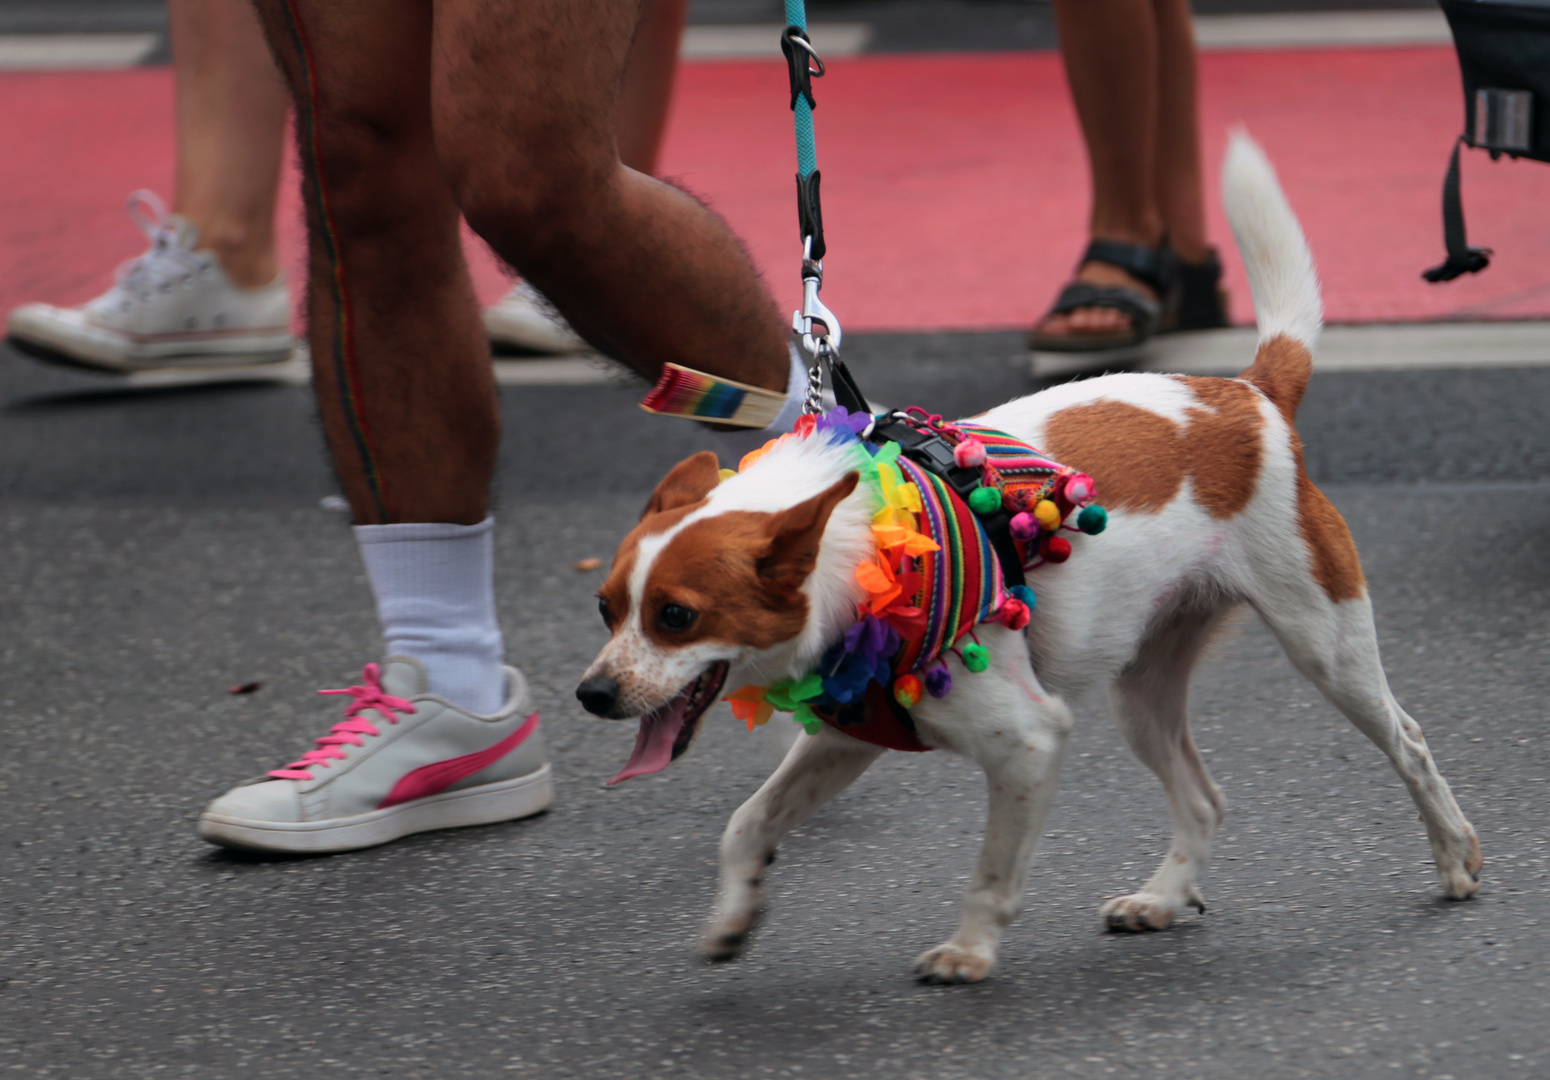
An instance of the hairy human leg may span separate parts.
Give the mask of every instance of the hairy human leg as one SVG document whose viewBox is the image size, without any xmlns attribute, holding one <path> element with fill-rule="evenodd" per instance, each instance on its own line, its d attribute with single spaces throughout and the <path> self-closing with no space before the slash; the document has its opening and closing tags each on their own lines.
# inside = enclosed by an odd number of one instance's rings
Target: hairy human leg
<svg viewBox="0 0 1550 1080">
<path fill-rule="evenodd" d="M 431 14 L 429 0 L 258 0 L 269 40 L 296 95 L 309 239 L 308 329 L 319 406 L 334 463 L 358 525 L 429 522 L 473 525 L 485 519 L 499 431 L 498 407 L 488 351 L 458 234 L 459 211 L 434 150 L 429 98 Z"/>
<path fill-rule="evenodd" d="M 715 917 L 702 936 L 701 953 L 709 960 L 731 960 L 741 954 L 758 919 L 763 899 L 766 867 L 774 861 L 778 843 L 789 832 L 860 776 L 882 753 L 881 748 L 852 739 L 826 726 L 815 736 L 799 738 L 779 767 L 731 817 L 722 839 L 719 895 Z"/>
<path fill-rule="evenodd" d="M 1207 864 L 1212 837 L 1222 821 L 1226 802 L 1196 750 L 1188 727 L 1188 686 L 1192 670 L 1215 627 L 1224 616 L 1216 612 L 1182 612 L 1148 636 L 1131 665 L 1113 682 L 1110 691 L 1111 709 L 1130 748 L 1164 785 L 1174 832 L 1169 850 L 1153 876 L 1138 892 L 1109 900 L 1100 911 L 1112 930 L 1164 930 L 1187 905 L 1205 911 L 1196 883 Z"/>
<path fill-rule="evenodd" d="M 437 0 L 433 49 L 433 94 L 436 138 L 442 160 L 468 221 L 500 255 L 549 298 L 588 341 L 652 379 L 668 361 L 775 390 L 787 389 L 791 366 L 783 324 L 740 244 L 720 219 L 683 191 L 621 165 L 616 140 L 618 87 L 639 11 L 637 0 Z"/>
<path fill-rule="evenodd" d="M 278 270 L 275 248 L 274 218 L 289 95 L 268 48 L 249 0 L 168 0 L 168 21 L 172 47 L 177 123 L 176 162 L 173 209 L 197 226 L 201 247 L 212 249 L 234 285 L 251 288 L 273 282 Z"/>
</svg>

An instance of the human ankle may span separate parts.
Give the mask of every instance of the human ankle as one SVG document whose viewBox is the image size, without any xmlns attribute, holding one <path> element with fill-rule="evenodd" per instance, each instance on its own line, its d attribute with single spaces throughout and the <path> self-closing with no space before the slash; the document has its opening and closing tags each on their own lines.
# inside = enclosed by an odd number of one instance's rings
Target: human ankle
<svg viewBox="0 0 1550 1080">
<path fill-rule="evenodd" d="M 385 655 L 411 656 L 424 666 L 427 678 L 427 691 L 477 715 L 495 714 L 504 703 L 503 642 L 495 611 L 493 592 L 493 518 L 474 525 L 432 523 L 356 526 L 354 530 L 376 600 L 385 642 Z"/>
<path fill-rule="evenodd" d="M 257 288 L 271 284 L 278 277 L 279 270 L 272 232 L 212 216 L 204 218 L 185 212 L 184 216 L 196 227 L 198 248 L 213 253 L 226 277 L 238 288 Z"/>
</svg>

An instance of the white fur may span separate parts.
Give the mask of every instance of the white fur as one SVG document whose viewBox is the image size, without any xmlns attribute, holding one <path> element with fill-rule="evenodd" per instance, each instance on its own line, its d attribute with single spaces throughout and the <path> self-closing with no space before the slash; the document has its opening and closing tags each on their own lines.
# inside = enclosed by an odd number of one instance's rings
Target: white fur
<svg viewBox="0 0 1550 1080">
<path fill-rule="evenodd" d="M 1276 179 L 1275 170 L 1261 148 L 1240 129 L 1232 133 L 1222 173 L 1223 200 L 1251 286 L 1261 342 L 1285 334 L 1315 349 L 1322 322 L 1322 304 L 1312 257 L 1300 225 Z"/>
<path fill-rule="evenodd" d="M 993 969 L 1001 935 L 1020 907 L 1026 873 L 1052 797 L 1072 720 L 1062 699 L 1107 682 L 1113 711 L 1130 746 L 1164 785 L 1175 833 L 1168 854 L 1146 885 L 1103 906 L 1102 915 L 1115 930 L 1162 929 L 1187 907 L 1205 908 L 1197 885 L 1225 804 L 1189 736 L 1186 703 L 1189 676 L 1213 629 L 1243 603 L 1258 610 L 1297 668 L 1389 757 L 1422 814 L 1447 896 L 1465 898 L 1478 888 L 1479 844 L 1426 749 L 1420 729 L 1392 697 L 1380 665 L 1370 603 L 1364 594 L 1334 603 L 1315 579 L 1313 556 L 1299 529 L 1295 434 L 1273 403 L 1261 396 L 1262 452 L 1256 488 L 1243 511 L 1223 520 L 1198 503 L 1188 481 L 1160 511 L 1144 513 L 1111 506 L 1108 529 L 1098 537 L 1074 536 L 1070 561 L 1038 568 L 1030 577 L 1039 600 L 1026 637 L 985 623 L 976 632 L 991 654 L 990 670 L 972 676 L 951 656 L 954 690 L 944 699 L 925 698 L 912 713 L 924 742 L 971 757 L 986 771 L 990 802 L 986 836 L 954 937 L 920 957 L 916 971 L 930 981 L 975 981 Z M 703 944 L 710 959 L 730 959 L 742 950 L 761 908 L 765 869 L 782 837 L 866 769 L 883 751 L 826 727 L 818 736 L 801 738 L 769 780 L 734 814 L 722 839 L 719 908 Z M 1307 343 L 1318 336 L 1319 298 L 1307 247 L 1262 154 L 1241 135 L 1234 140 L 1227 167 L 1228 209 L 1250 267 L 1265 338 L 1287 333 Z M 852 619 L 855 568 L 871 554 L 871 503 L 852 496 L 832 518 L 809 589 L 813 611 L 798 646 L 740 660 L 747 668 L 799 673 Z M 1068 384 L 995 408 L 979 420 L 1041 447 L 1050 417 L 1075 405 L 1121 401 L 1184 424 L 1191 409 L 1210 408 L 1174 376 L 1128 373 Z M 735 509 L 781 510 L 823 490 L 844 474 L 845 462 L 830 447 L 798 442 L 781 448 L 715 491 L 695 519 Z"/>
</svg>

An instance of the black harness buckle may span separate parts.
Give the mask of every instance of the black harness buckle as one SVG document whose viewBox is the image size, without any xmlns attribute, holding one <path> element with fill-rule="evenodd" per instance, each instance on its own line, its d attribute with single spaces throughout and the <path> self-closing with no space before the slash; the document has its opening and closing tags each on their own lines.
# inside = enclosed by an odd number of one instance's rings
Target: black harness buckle
<svg viewBox="0 0 1550 1080">
<path fill-rule="evenodd" d="M 957 466 L 953 446 L 944 438 L 914 425 L 898 413 L 879 420 L 868 437 L 869 441 L 898 443 L 903 456 L 939 478 L 968 506 L 971 493 L 983 483 L 981 469 Z M 984 531 L 998 557 L 1004 582 L 1008 588 L 1027 584 L 1022 561 L 1010 531 L 1011 514 L 1003 507 L 990 515 L 974 514 L 975 520 Z"/>
</svg>

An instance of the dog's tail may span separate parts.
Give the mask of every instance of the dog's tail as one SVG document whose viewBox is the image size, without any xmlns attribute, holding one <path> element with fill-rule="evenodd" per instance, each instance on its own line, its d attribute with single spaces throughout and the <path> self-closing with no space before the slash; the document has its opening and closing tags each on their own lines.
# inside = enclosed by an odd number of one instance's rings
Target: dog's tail
<svg viewBox="0 0 1550 1080">
<path fill-rule="evenodd" d="M 1243 130 L 1233 132 L 1223 167 L 1223 197 L 1227 215 L 1249 279 L 1259 331 L 1259 347 L 1253 364 L 1241 375 L 1262 390 L 1290 421 L 1295 415 L 1312 373 L 1312 356 L 1322 324 L 1322 301 L 1310 251 L 1301 228 L 1262 149 Z"/>
</svg>

